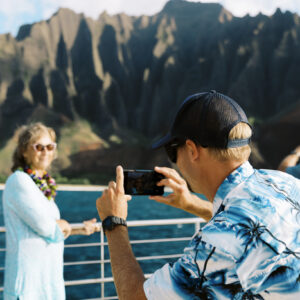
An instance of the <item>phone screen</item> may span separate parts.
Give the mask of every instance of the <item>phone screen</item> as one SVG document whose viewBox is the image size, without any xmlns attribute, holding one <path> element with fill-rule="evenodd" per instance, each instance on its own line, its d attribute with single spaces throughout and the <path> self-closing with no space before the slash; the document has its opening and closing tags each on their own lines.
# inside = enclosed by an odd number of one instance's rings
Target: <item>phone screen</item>
<svg viewBox="0 0 300 300">
<path fill-rule="evenodd" d="M 164 192 L 164 187 L 155 185 L 161 180 L 165 177 L 163 175 L 152 170 L 124 170 L 124 184 L 125 194 L 134 195 L 162 195 Z"/>
</svg>

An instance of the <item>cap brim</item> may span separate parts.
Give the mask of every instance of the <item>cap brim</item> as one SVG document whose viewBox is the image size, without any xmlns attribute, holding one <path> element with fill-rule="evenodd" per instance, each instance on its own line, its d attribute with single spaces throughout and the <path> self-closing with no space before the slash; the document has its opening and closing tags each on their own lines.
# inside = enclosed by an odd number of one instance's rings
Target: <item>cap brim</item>
<svg viewBox="0 0 300 300">
<path fill-rule="evenodd" d="M 152 149 L 157 149 L 162 147 L 171 142 L 174 138 L 174 137 L 169 133 L 162 138 L 156 142 L 152 144 Z"/>
</svg>

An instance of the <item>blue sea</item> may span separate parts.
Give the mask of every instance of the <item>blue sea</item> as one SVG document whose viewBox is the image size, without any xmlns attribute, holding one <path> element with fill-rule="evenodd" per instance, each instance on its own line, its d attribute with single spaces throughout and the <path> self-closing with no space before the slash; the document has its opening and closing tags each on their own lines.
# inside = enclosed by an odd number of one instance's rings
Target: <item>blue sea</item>
<svg viewBox="0 0 300 300">
<path fill-rule="evenodd" d="M 86 219 L 96 218 L 99 219 L 95 205 L 95 201 L 101 194 L 101 192 L 88 192 L 78 191 L 74 192 L 66 191 L 59 191 L 57 196 L 56 201 L 61 213 L 61 218 L 65 219 L 71 223 L 79 223 Z M 166 219 L 173 218 L 191 218 L 195 216 L 175 208 L 148 199 L 148 197 L 140 196 L 133 198 L 128 204 L 128 220 Z M 194 225 L 180 225 L 176 226 L 158 226 L 129 228 L 130 240 L 173 237 L 191 237 L 194 233 Z M 133 250 L 136 256 L 162 255 L 171 254 L 177 254 L 182 252 L 188 242 L 182 242 L 170 243 L 164 243 L 137 245 L 133 245 Z M 100 264 L 90 264 L 92 265 L 69 266 L 65 266 L 64 273 L 65 280 L 79 280 L 100 277 Z M 70 262 L 100 259 L 100 247 L 87 247 L 85 248 L 65 248 L 64 257 L 65 262 Z M 66 288 L 67 299 L 100 298 L 101 293 L 99 284 L 72 286 Z M 91 236 L 71 236 L 64 242 L 66 244 L 100 242 L 100 237 L 99 232 Z M 172 262 L 172 259 L 160 259 L 162 260 L 140 262 L 142 268 L 145 273 L 151 273 L 168 262 Z M 107 284 L 105 287 L 105 296 L 117 295 L 113 284 Z M 105 269 L 105 277 L 111 276 L 110 264 L 106 264 Z M 3 220 L 2 201 L 0 201 L 0 226 L 3 226 Z M 5 239 L 4 234 L 0 234 L 0 248 L 5 247 Z M 4 267 L 4 253 L 0 251 L 0 267 Z M 3 286 L 3 271 L 0 271 L 0 286 Z M 105 248 L 105 259 L 109 258 L 107 248 Z M 0 291 L 0 300 L 4 296 Z M 2 191 L 0 191 L 0 196 L 2 200 Z"/>
</svg>

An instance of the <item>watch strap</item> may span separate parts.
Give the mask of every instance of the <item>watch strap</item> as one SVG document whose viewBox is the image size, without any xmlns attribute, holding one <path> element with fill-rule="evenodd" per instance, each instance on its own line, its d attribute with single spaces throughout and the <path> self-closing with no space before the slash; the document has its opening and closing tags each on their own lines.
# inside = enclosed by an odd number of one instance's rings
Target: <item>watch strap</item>
<svg viewBox="0 0 300 300">
<path fill-rule="evenodd" d="M 128 227 L 127 226 L 127 221 L 119 217 L 113 216 L 109 216 L 105 218 L 102 223 L 102 227 L 104 234 L 107 230 L 109 231 L 113 230 L 115 227 L 120 225 Z"/>
</svg>

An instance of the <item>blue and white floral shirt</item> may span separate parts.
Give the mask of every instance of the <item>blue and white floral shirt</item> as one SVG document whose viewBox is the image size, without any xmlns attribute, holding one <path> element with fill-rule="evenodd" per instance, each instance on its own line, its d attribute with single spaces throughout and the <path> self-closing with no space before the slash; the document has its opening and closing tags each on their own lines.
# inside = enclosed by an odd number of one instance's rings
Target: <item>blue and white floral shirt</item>
<svg viewBox="0 0 300 300">
<path fill-rule="evenodd" d="M 144 289 L 148 299 L 272 299 L 300 299 L 300 180 L 282 172 L 269 170 L 255 170 L 247 161 L 226 178 L 217 191 L 213 204 L 213 218 L 196 234 L 180 259 L 172 265 L 167 264 L 162 268 L 156 271 L 144 284 Z"/>
</svg>

